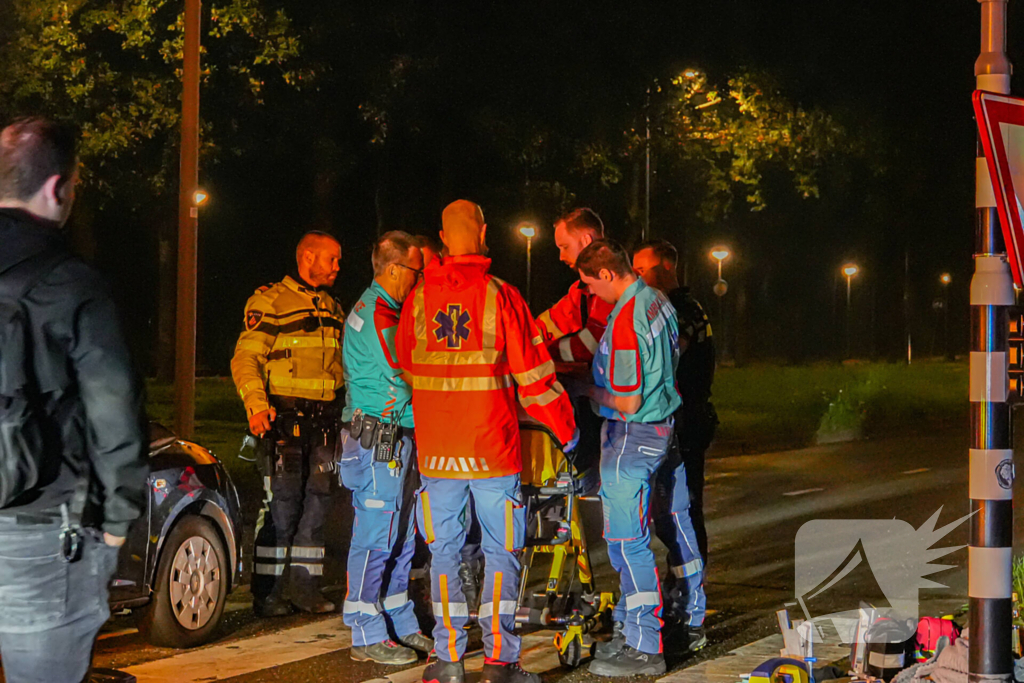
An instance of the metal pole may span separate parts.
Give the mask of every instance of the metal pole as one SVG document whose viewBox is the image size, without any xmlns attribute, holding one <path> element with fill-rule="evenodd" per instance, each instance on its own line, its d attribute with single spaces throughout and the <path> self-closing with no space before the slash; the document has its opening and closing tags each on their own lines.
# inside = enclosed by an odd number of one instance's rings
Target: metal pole
<svg viewBox="0 0 1024 683">
<path fill-rule="evenodd" d="M 1014 671 L 1011 650 L 1012 603 L 1011 582 L 1012 546 L 1012 433 L 1007 370 L 1008 333 L 1004 308 L 1016 302 L 987 164 L 978 144 L 976 163 L 976 222 L 975 271 L 971 285 L 972 339 L 970 366 L 971 435 L 969 493 L 973 515 L 969 543 L 969 613 L 970 643 L 968 672 L 970 683 L 1009 682 Z M 1005 94 L 1009 93 L 1011 67 L 1006 56 L 1006 0 L 981 0 L 981 53 L 974 66 L 978 89 Z"/>
<path fill-rule="evenodd" d="M 194 194 L 198 186 L 200 26 L 201 0 L 185 0 L 183 79 L 179 194 L 178 280 L 176 329 L 175 425 L 178 436 L 191 439 L 194 433 L 195 399 L 197 252 L 198 207 L 194 204 Z"/>
<path fill-rule="evenodd" d="M 949 343 L 949 320 L 948 311 L 949 307 L 948 302 L 948 284 L 943 284 L 943 315 L 944 353 L 947 360 L 952 360 L 953 358 Z"/>
<path fill-rule="evenodd" d="M 650 230 L 650 195 L 651 185 L 650 132 L 650 117 L 649 113 L 650 101 L 650 87 L 648 87 L 646 95 L 645 106 L 646 137 L 645 144 L 645 155 L 646 169 L 645 176 L 646 180 L 645 203 L 645 209 L 642 239 L 646 240 Z"/>
<path fill-rule="evenodd" d="M 527 273 L 526 294 L 526 298 L 528 306 L 532 305 L 531 291 L 532 269 L 532 238 L 527 236 Z"/>
<path fill-rule="evenodd" d="M 852 276 L 847 275 L 846 320 L 846 357 L 851 358 L 851 331 L 852 327 L 851 304 L 851 288 Z"/>
</svg>

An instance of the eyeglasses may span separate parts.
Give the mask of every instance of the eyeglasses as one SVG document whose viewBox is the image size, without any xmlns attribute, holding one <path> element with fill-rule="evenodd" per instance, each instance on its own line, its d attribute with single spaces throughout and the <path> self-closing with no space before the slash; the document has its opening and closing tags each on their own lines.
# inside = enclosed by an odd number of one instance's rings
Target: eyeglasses
<svg viewBox="0 0 1024 683">
<path fill-rule="evenodd" d="M 417 281 L 418 280 L 423 277 L 424 269 L 415 269 L 406 265 L 398 263 L 394 263 L 393 265 L 409 270 L 415 273 Z"/>
</svg>

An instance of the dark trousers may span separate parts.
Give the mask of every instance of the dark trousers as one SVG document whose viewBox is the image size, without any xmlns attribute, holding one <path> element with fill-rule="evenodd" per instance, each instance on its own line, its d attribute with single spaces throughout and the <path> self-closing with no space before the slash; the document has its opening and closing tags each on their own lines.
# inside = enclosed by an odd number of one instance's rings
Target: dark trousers
<svg viewBox="0 0 1024 683">
<path fill-rule="evenodd" d="M 265 499 L 257 524 L 254 553 L 254 570 L 250 587 L 257 604 L 273 592 L 282 593 L 286 574 L 290 576 L 293 589 L 304 592 L 315 588 L 323 571 L 325 552 L 323 529 L 330 500 L 332 473 L 319 471 L 319 465 L 334 461 L 337 435 L 319 429 L 308 421 L 300 422 L 297 436 L 293 424 L 279 416 L 275 429 L 277 433 L 271 471 L 264 477 Z"/>
<path fill-rule="evenodd" d="M 116 568 L 118 549 L 105 545 L 99 533 L 88 529 L 83 531 L 82 553 L 79 560 L 66 564 L 59 556 L 60 521 L 31 525 L 17 524 L 14 517 L 0 517 L 0 657 L 6 683 L 78 683 L 87 677 L 97 634 L 110 615 L 108 604 L 108 584 Z"/>
</svg>

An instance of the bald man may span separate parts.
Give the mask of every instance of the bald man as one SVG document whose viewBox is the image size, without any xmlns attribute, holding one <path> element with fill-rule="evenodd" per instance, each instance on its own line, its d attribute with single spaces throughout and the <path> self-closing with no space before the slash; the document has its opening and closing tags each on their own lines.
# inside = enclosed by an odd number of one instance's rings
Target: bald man
<svg viewBox="0 0 1024 683">
<path fill-rule="evenodd" d="M 319 590 L 325 555 L 323 528 L 329 500 L 331 474 L 319 470 L 319 465 L 333 460 L 339 413 L 333 402 L 344 382 L 341 346 L 344 315 L 327 290 L 337 278 L 342 249 L 336 238 L 316 230 L 303 235 L 296 248 L 297 275 L 256 291 L 245 306 L 244 325 L 231 364 L 233 379 L 245 405 L 251 433 L 262 438 L 261 470 L 267 495 L 257 524 L 251 589 L 256 613 L 267 617 L 290 614 L 293 606 L 303 611 L 317 613 L 336 611 L 336 606 L 322 596 Z"/>
<path fill-rule="evenodd" d="M 396 339 L 397 357 L 411 384 L 421 482 L 417 511 L 419 527 L 431 551 L 431 589 L 436 623 L 434 631 L 436 660 L 423 671 L 425 683 L 463 683 L 469 609 L 460 578 L 460 552 L 466 539 L 465 519 L 471 497 L 482 529 L 486 571 L 479 616 L 486 656 L 480 683 L 540 683 L 540 678 L 519 668 L 520 639 L 514 632 L 520 568 L 519 552 L 525 543 L 526 511 L 520 485 L 522 462 L 516 399 L 531 416 L 548 426 L 567 451 L 577 440 L 571 403 L 554 376 L 554 365 L 519 290 L 488 274 L 490 259 L 486 258 L 486 225 L 479 205 L 460 199 L 443 210 L 441 237 L 449 253 L 438 266 L 425 270 L 424 279 L 405 301 Z"/>
</svg>

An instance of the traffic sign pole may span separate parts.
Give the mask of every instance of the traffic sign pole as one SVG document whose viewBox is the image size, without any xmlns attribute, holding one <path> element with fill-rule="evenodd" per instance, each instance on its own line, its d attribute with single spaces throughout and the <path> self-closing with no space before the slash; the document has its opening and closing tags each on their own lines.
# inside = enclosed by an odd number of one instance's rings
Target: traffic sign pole
<svg viewBox="0 0 1024 683">
<path fill-rule="evenodd" d="M 1012 556 L 1012 481 L 1006 485 L 1007 471 L 1012 472 L 1012 439 L 1007 369 L 1008 333 L 1005 308 L 1015 303 L 1012 278 L 989 168 L 981 142 L 992 146 L 983 134 L 976 159 L 976 211 L 975 274 L 971 284 L 972 341 L 970 363 L 971 435 L 969 493 L 973 513 L 969 546 L 969 613 L 970 643 L 968 672 L 970 683 L 989 683 L 1010 681 L 1013 671 L 1011 648 L 1012 614 L 1011 574 Z M 978 90 L 1009 94 L 1011 67 L 1006 55 L 1006 0 L 981 0 L 981 53 L 974 66 Z"/>
</svg>

